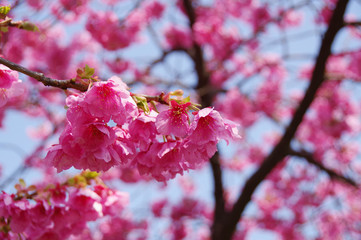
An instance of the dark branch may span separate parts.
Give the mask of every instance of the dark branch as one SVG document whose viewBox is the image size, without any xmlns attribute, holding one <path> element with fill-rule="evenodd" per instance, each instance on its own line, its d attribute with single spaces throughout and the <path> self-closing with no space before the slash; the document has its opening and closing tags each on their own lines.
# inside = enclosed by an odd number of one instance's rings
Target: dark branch
<svg viewBox="0 0 361 240">
<path fill-rule="evenodd" d="M 329 175 L 330 178 L 342 181 L 346 183 L 352 185 L 350 186 L 358 187 L 356 182 L 353 180 L 349 178 L 337 173 L 333 170 L 328 168 L 314 158 L 312 154 L 304 150 L 298 151 L 296 151 L 292 149 L 290 149 L 289 152 L 290 155 L 300 157 L 305 159 L 306 160 L 311 164 L 316 166 L 321 170 L 325 172 Z"/>
<path fill-rule="evenodd" d="M 197 44 L 194 40 L 193 45 L 193 46 L 190 52 L 188 53 L 192 59 L 195 65 L 196 73 L 197 71 L 198 83 L 196 89 L 198 90 L 203 88 L 209 85 L 210 83 L 209 75 L 206 70 L 205 65 L 203 50 L 199 44 Z M 189 21 L 189 26 L 192 30 L 193 32 L 193 26 L 195 23 L 196 19 L 196 15 L 192 5 L 192 0 L 184 0 L 183 2 Z M 211 105 L 213 99 L 213 95 L 211 94 L 206 94 L 202 95 L 202 101 L 201 105 L 205 107 L 207 107 Z"/>
<path fill-rule="evenodd" d="M 0 57 L 0 64 L 2 64 L 6 66 L 15 71 L 20 72 L 37 80 L 42 83 L 46 86 L 51 86 L 63 89 L 73 88 L 83 92 L 87 90 L 88 89 L 88 85 L 81 84 L 76 82 L 72 79 L 66 80 L 59 80 L 46 77 L 45 77 L 43 73 L 32 71 L 17 64 L 5 59 Z"/>
<path fill-rule="evenodd" d="M 361 21 L 356 21 L 352 22 L 344 22 L 344 26 L 352 26 L 356 27 L 357 26 L 361 26 Z"/>
<path fill-rule="evenodd" d="M 167 50 L 163 51 L 161 56 L 157 59 L 156 59 L 149 64 L 149 68 L 151 68 L 155 66 L 157 64 L 163 62 L 168 55 L 174 52 L 181 52 L 186 50 L 182 48 L 173 48 L 175 49 Z"/>
<path fill-rule="evenodd" d="M 169 102 L 164 100 L 164 95 L 165 97 L 164 93 L 160 93 L 162 94 L 156 96 L 152 96 L 140 94 L 135 94 L 132 96 L 137 96 L 144 97 L 147 101 L 148 102 L 154 101 L 165 105 L 169 105 Z"/>
<path fill-rule="evenodd" d="M 214 216 L 212 227 L 212 240 L 221 231 L 223 224 L 223 219 L 225 215 L 225 202 L 223 192 L 222 171 L 219 159 L 219 155 L 217 152 L 210 160 L 213 175 L 214 183 L 214 197 L 215 199 Z M 211 105 L 213 100 L 213 97 L 215 93 L 210 91 L 203 93 L 204 89 L 208 89 L 210 85 L 210 81 L 209 74 L 206 69 L 204 57 L 203 50 L 199 44 L 194 41 L 191 49 L 186 52 L 191 58 L 195 66 L 196 71 L 198 80 L 198 83 L 196 87 L 198 93 L 201 98 L 201 104 L 203 107 L 207 107 Z M 189 26 L 193 31 L 193 26 L 196 21 L 196 15 L 194 9 L 192 5 L 192 0 L 182 0 L 189 20 Z"/>
<path fill-rule="evenodd" d="M 214 216 L 214 221 L 212 227 L 212 232 L 216 233 L 221 231 L 222 226 L 221 224 L 223 219 L 225 215 L 225 203 L 223 186 L 222 177 L 222 172 L 219 159 L 219 155 L 217 151 L 216 154 L 212 157 L 210 161 L 213 175 L 214 183 L 214 197 L 215 201 Z"/>
<path fill-rule="evenodd" d="M 276 166 L 280 162 L 286 157 L 289 151 L 290 143 L 294 136 L 306 112 L 316 96 L 316 93 L 324 81 L 324 74 L 327 60 L 331 53 L 331 47 L 337 33 L 343 26 L 343 17 L 348 1 L 349 0 L 339 0 L 335 9 L 327 30 L 323 38 L 313 73 L 312 72 L 311 82 L 304 97 L 295 113 L 293 118 L 280 141 L 269 155 L 264 161 L 260 167 L 251 177 L 246 183 L 242 192 L 228 215 L 224 224 L 224 227 L 221 233 L 218 237 L 218 239 L 231 239 L 237 225 L 246 206 L 250 201 L 253 193 L 258 186 Z"/>
</svg>

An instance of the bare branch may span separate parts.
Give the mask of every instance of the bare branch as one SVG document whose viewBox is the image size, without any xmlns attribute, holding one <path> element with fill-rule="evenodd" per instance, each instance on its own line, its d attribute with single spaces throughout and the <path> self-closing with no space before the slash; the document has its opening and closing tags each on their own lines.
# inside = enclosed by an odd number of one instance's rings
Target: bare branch
<svg viewBox="0 0 361 240">
<path fill-rule="evenodd" d="M 317 91 L 320 87 L 325 79 L 324 74 L 327 60 L 331 53 L 331 47 L 337 33 L 343 26 L 343 17 L 348 1 L 349 0 L 339 0 L 333 14 L 327 30 L 322 40 L 321 46 L 312 75 L 310 84 L 306 92 L 304 97 L 294 115 L 292 120 L 281 139 L 269 155 L 264 161 L 259 168 L 246 183 L 242 192 L 233 207 L 231 211 L 225 219 L 224 227 L 217 239 L 231 239 L 234 232 L 244 210 L 248 203 L 250 202 L 252 194 L 259 185 L 276 166 L 280 162 L 286 157 L 289 151 L 290 143 L 303 119 L 304 116 L 314 99 Z"/>
<path fill-rule="evenodd" d="M 356 27 L 357 26 L 361 26 L 361 21 L 355 21 L 351 22 L 344 22 L 344 26 L 352 26 Z"/>
<path fill-rule="evenodd" d="M 308 162 L 316 166 L 321 170 L 325 172 L 329 175 L 330 178 L 342 181 L 346 183 L 352 185 L 350 186 L 358 187 L 356 182 L 353 180 L 349 178 L 337 173 L 333 170 L 328 168 L 314 158 L 312 153 L 310 153 L 304 150 L 298 151 L 296 151 L 292 149 L 290 149 L 289 152 L 290 155 L 299 157 L 304 158 Z"/>
<path fill-rule="evenodd" d="M 153 101 L 163 104 L 168 105 L 170 104 L 166 101 L 165 101 L 163 97 L 166 95 L 163 93 L 159 94 L 161 95 L 153 96 L 146 95 L 140 94 L 136 94 L 132 96 L 134 96 L 138 95 L 139 96 L 146 98 L 147 102 L 149 102 Z"/>
<path fill-rule="evenodd" d="M 46 86 L 50 86 L 59 88 L 64 89 L 72 88 L 83 92 L 87 90 L 88 89 L 88 85 L 75 82 L 76 81 L 72 79 L 64 80 L 59 80 L 46 77 L 45 77 L 43 73 L 32 71 L 22 66 L 5 59 L 0 57 L 0 64 L 2 64 L 6 66 L 15 71 L 20 72 L 37 80 L 42 83 Z"/>
<path fill-rule="evenodd" d="M 149 69 L 153 67 L 157 64 L 163 62 L 168 55 L 174 52 L 179 51 L 186 51 L 185 49 L 181 48 L 174 48 L 176 49 L 167 50 L 162 52 L 162 55 L 158 58 L 154 60 L 150 63 L 148 69 L 149 67 Z"/>
<path fill-rule="evenodd" d="M 222 227 L 222 219 L 224 218 L 225 214 L 225 203 L 223 186 L 222 175 L 222 171 L 219 159 L 219 154 L 217 151 L 216 154 L 212 157 L 210 161 L 212 169 L 214 184 L 214 196 L 215 202 L 214 217 L 214 221 L 212 227 L 212 232 L 217 232 L 221 231 Z"/>
<path fill-rule="evenodd" d="M 220 233 L 223 227 L 223 219 L 225 216 L 225 201 L 223 193 L 222 171 L 219 159 L 219 155 L 217 152 L 210 160 L 213 175 L 214 183 L 214 199 L 215 197 L 214 215 L 212 227 L 212 238 Z M 198 79 L 198 83 L 196 87 L 197 91 L 201 98 L 201 104 L 203 107 L 207 107 L 211 105 L 215 92 L 210 91 L 203 93 L 204 89 L 208 89 L 210 85 L 210 78 L 205 66 L 205 62 L 204 57 L 203 50 L 199 44 L 194 41 L 191 49 L 186 52 L 191 58 L 194 63 Z M 193 31 L 193 26 L 196 21 L 196 15 L 194 9 L 192 5 L 192 0 L 182 0 L 189 20 L 189 26 Z"/>
</svg>

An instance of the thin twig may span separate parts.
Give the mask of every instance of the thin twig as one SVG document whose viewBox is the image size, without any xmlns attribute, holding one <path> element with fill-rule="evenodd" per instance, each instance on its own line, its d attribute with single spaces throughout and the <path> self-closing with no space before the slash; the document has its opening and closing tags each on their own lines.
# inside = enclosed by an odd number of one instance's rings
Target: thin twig
<svg viewBox="0 0 361 240">
<path fill-rule="evenodd" d="M 296 151 L 292 149 L 290 149 L 289 152 L 290 155 L 299 157 L 304 158 L 308 162 L 316 166 L 321 170 L 327 173 L 330 177 L 330 178 L 339 180 L 351 185 L 351 186 L 358 187 L 357 183 L 353 180 L 345 176 L 341 175 L 337 173 L 333 170 L 328 168 L 314 158 L 312 154 L 304 150 Z"/>
<path fill-rule="evenodd" d="M 361 21 L 355 21 L 351 22 L 344 22 L 344 26 L 352 26 L 356 27 L 357 26 L 361 26 Z"/>
<path fill-rule="evenodd" d="M 53 79 L 48 77 L 45 77 L 43 73 L 32 71 L 22 66 L 10 61 L 0 57 L 0 64 L 2 64 L 6 66 L 15 71 L 20 72 L 37 80 L 42 83 L 46 86 L 50 86 L 59 88 L 64 89 L 72 88 L 83 92 L 87 90 L 89 85 L 85 84 L 77 83 L 74 79 L 62 80 Z"/>
</svg>

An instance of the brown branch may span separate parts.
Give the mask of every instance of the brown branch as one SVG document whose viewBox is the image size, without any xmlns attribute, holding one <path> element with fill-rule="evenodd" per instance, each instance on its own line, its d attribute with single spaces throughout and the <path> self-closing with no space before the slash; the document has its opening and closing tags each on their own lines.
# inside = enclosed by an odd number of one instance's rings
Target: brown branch
<svg viewBox="0 0 361 240">
<path fill-rule="evenodd" d="M 204 57 L 203 50 L 200 45 L 193 41 L 193 45 L 192 49 L 188 53 L 189 55 L 192 59 L 195 65 L 197 75 L 198 79 L 198 83 L 196 89 L 198 90 L 210 84 L 209 77 L 209 75 L 206 70 Z M 183 2 L 189 21 L 189 26 L 192 30 L 193 32 L 193 26 L 195 23 L 196 19 L 196 15 L 192 5 L 192 0 L 184 0 Z M 207 107 L 211 105 L 213 96 L 208 94 L 202 96 L 202 106 Z"/>
<path fill-rule="evenodd" d="M 222 229 L 223 223 L 223 219 L 225 215 L 225 201 L 223 191 L 224 193 L 222 178 L 222 171 L 219 159 L 219 154 L 217 153 L 211 158 L 210 162 L 213 175 L 214 183 L 214 197 L 215 201 L 213 222 L 211 232 L 212 230 L 212 236 L 216 236 Z M 201 94 L 202 89 L 207 89 L 210 84 L 210 78 L 208 73 L 205 67 L 205 62 L 204 57 L 203 50 L 200 45 L 193 41 L 193 47 L 186 52 L 191 58 L 195 66 L 196 71 L 197 75 L 198 81 L 196 88 L 201 98 L 201 104 L 203 107 L 207 107 L 211 105 L 215 92 L 209 91 Z M 192 0 L 183 0 L 184 7 L 189 20 L 189 27 L 193 30 L 193 26 L 196 21 L 196 15 L 194 9 L 192 5 Z"/>
<path fill-rule="evenodd" d="M 355 26 L 353 27 L 361 26 L 361 21 L 354 21 L 352 22 L 344 22 L 344 26 Z"/>
<path fill-rule="evenodd" d="M 215 235 L 222 230 L 223 223 L 223 219 L 225 216 L 225 204 L 224 193 L 222 177 L 222 171 L 219 159 L 219 154 L 217 151 L 216 153 L 210 160 L 210 162 L 212 170 L 214 183 L 214 197 L 215 201 L 214 216 L 214 220 L 212 226 L 212 231 L 213 235 Z"/>
<path fill-rule="evenodd" d="M 20 27 L 21 25 L 22 23 L 23 25 L 23 21 L 13 21 L 11 18 L 7 17 L 2 21 L 0 23 L 0 27 Z"/>
<path fill-rule="evenodd" d="M 169 105 L 169 102 L 164 100 L 165 93 L 164 95 L 164 93 L 160 93 L 162 94 L 156 96 L 152 96 L 140 94 L 135 94 L 132 96 L 138 96 L 136 95 L 143 97 L 148 101 L 146 102 L 150 102 L 154 101 L 157 102 L 161 104 Z"/>
<path fill-rule="evenodd" d="M 161 56 L 158 58 L 154 60 L 150 63 L 148 69 L 149 67 L 149 69 L 153 67 L 157 64 L 163 62 L 168 55 L 174 52 L 177 52 L 186 51 L 185 49 L 181 48 L 173 48 L 175 49 L 167 50 L 163 51 Z"/>
<path fill-rule="evenodd" d="M 47 77 L 45 77 L 43 73 L 32 71 L 22 66 L 5 59 L 0 57 L 0 64 L 2 64 L 6 66 L 15 71 L 20 72 L 37 80 L 42 83 L 46 86 L 50 86 L 59 88 L 64 89 L 72 88 L 83 92 L 87 90 L 88 89 L 88 85 L 75 82 L 73 79 L 64 80 L 60 80 L 54 79 Z"/>
<path fill-rule="evenodd" d="M 327 30 L 322 40 L 321 46 L 312 75 L 310 84 L 306 92 L 304 97 L 295 113 L 291 122 L 287 128 L 282 138 L 269 155 L 264 161 L 259 168 L 250 178 L 246 183 L 242 192 L 226 218 L 221 232 L 215 239 L 222 239 L 227 240 L 231 238 L 245 208 L 250 201 L 253 193 L 258 186 L 276 166 L 280 162 L 286 157 L 289 151 L 290 143 L 294 136 L 306 112 L 315 98 L 317 90 L 320 88 L 324 80 L 324 74 L 327 60 L 331 53 L 331 47 L 337 33 L 343 26 L 343 17 L 348 1 L 349 0 L 339 0 L 333 14 Z"/>
<path fill-rule="evenodd" d="M 304 150 L 296 151 L 292 149 L 289 150 L 289 155 L 290 155 L 303 158 L 308 162 L 311 164 L 316 166 L 321 170 L 325 172 L 329 175 L 330 178 L 339 180 L 344 182 L 352 186 L 357 187 L 358 187 L 356 182 L 349 178 L 344 176 L 337 173 L 333 170 L 328 168 L 314 158 L 312 153 L 310 153 Z"/>
</svg>

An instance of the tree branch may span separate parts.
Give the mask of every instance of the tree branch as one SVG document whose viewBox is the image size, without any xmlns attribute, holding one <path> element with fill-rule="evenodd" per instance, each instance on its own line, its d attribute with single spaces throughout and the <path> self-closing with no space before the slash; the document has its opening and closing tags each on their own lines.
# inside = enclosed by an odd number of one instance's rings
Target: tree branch
<svg viewBox="0 0 361 240">
<path fill-rule="evenodd" d="M 352 22 L 344 22 L 344 26 L 352 26 L 356 27 L 357 26 L 361 26 L 361 21 L 356 21 Z"/>
<path fill-rule="evenodd" d="M 223 193 L 224 192 L 222 178 L 222 171 L 219 159 L 219 154 L 217 153 L 211 158 L 210 162 L 213 175 L 214 183 L 214 197 L 215 201 L 213 222 L 211 232 L 212 230 L 212 240 L 221 231 L 223 224 L 223 219 L 225 216 L 225 201 Z M 205 67 L 205 62 L 204 58 L 203 49 L 194 40 L 192 48 L 190 50 L 185 52 L 190 56 L 194 63 L 197 75 L 198 81 L 196 88 L 199 95 L 201 99 L 201 103 L 203 107 L 211 106 L 215 92 L 209 91 L 205 93 L 202 93 L 202 89 L 208 89 L 210 85 L 210 78 L 208 73 Z M 193 26 L 196 20 L 196 15 L 192 5 L 192 0 L 182 0 L 189 20 L 189 27 L 193 30 Z"/>
<path fill-rule="evenodd" d="M 224 224 L 224 227 L 217 239 L 231 239 L 237 225 L 246 206 L 250 201 L 253 193 L 258 186 L 276 166 L 288 154 L 290 143 L 294 136 L 306 112 L 316 96 L 316 93 L 324 81 L 324 74 L 327 60 L 331 53 L 331 47 L 337 33 L 343 26 L 343 17 L 348 1 L 349 0 L 339 0 L 334 11 L 328 28 L 322 40 L 321 46 L 312 75 L 310 84 L 306 92 L 304 97 L 295 113 L 291 122 L 287 128 L 283 136 L 273 150 L 257 170 L 246 183 L 242 192 L 229 213 Z"/>
<path fill-rule="evenodd" d="M 328 174 L 330 178 L 342 181 L 346 183 L 352 185 L 350 186 L 358 187 L 357 183 L 353 180 L 349 178 L 344 176 L 337 173 L 333 170 L 328 168 L 314 158 L 312 154 L 304 150 L 296 151 L 292 149 L 290 149 L 289 152 L 290 155 L 299 157 L 303 158 L 308 162 L 311 164 L 316 166 L 321 170 L 327 173 Z"/>
<path fill-rule="evenodd" d="M 15 71 L 20 72 L 37 80 L 42 83 L 46 86 L 50 86 L 59 88 L 64 89 L 72 88 L 83 92 L 87 90 L 88 89 L 88 85 L 83 84 L 75 82 L 76 81 L 72 79 L 64 80 L 59 80 L 46 77 L 45 77 L 43 73 L 32 71 L 22 66 L 5 59 L 0 57 L 0 64 L 2 64 L 6 66 Z"/>
<path fill-rule="evenodd" d="M 198 79 L 198 83 L 196 89 L 198 90 L 203 88 L 210 84 L 209 77 L 209 75 L 206 70 L 203 51 L 200 45 L 198 45 L 194 40 L 193 42 L 193 46 L 190 52 L 188 52 L 188 53 L 192 59 L 195 65 L 196 70 Z M 195 24 L 196 18 L 195 12 L 192 5 L 192 0 L 184 0 L 183 2 L 189 21 L 189 26 L 192 30 L 193 33 L 193 25 Z M 211 105 L 213 99 L 213 95 L 209 94 L 206 94 L 202 95 L 202 106 L 206 107 Z"/>
<path fill-rule="evenodd" d="M 169 50 L 165 50 L 163 51 L 161 56 L 157 59 L 153 60 L 149 65 L 149 69 L 153 67 L 157 64 L 163 62 L 168 55 L 174 52 L 179 52 L 186 51 L 185 49 L 181 48 L 176 48 Z"/>
<path fill-rule="evenodd" d="M 219 154 L 217 151 L 215 154 L 210 160 L 213 175 L 214 183 L 214 196 L 215 202 L 214 215 L 214 219 L 212 227 L 212 232 L 216 233 L 222 230 L 222 221 L 225 216 L 225 203 L 223 186 L 222 177 L 222 170 L 220 164 L 219 158 Z"/>
</svg>

